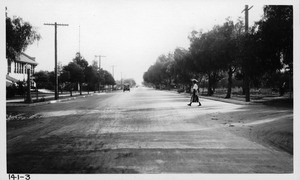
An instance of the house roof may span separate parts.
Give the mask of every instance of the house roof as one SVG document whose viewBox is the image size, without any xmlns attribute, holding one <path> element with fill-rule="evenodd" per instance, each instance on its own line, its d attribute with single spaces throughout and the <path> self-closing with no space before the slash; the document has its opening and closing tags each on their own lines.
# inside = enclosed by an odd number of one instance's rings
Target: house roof
<svg viewBox="0 0 300 180">
<path fill-rule="evenodd" d="M 10 81 L 15 82 L 19 81 L 19 80 L 8 75 L 6 75 L 6 79 Z"/>
<path fill-rule="evenodd" d="M 6 75 L 6 87 L 8 87 L 19 81 L 19 80 L 12 77 L 8 75 Z"/>
<path fill-rule="evenodd" d="M 28 55 L 22 52 L 21 53 L 19 57 L 18 57 L 16 61 L 21 62 L 27 63 L 32 65 L 36 65 L 39 64 L 35 61 L 35 57 L 31 57 Z"/>
<path fill-rule="evenodd" d="M 11 82 L 6 81 L 6 87 L 12 86 L 14 84 Z"/>
</svg>

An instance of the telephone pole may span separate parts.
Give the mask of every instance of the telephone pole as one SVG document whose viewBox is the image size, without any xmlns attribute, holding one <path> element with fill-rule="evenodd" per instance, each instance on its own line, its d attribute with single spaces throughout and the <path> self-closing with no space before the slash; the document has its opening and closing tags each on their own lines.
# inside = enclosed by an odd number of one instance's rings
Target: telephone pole
<svg viewBox="0 0 300 180">
<path fill-rule="evenodd" d="M 54 26 L 55 30 L 55 41 L 54 39 L 55 43 L 54 41 L 55 45 L 55 74 L 54 72 L 55 76 L 55 98 L 57 101 L 58 97 L 58 77 L 57 73 L 58 75 L 57 68 L 57 26 L 68 26 L 68 24 L 59 24 L 55 22 L 54 24 L 48 23 L 44 23 L 44 25 L 49 25 Z"/>
<path fill-rule="evenodd" d="M 80 25 L 79 27 L 79 54 L 80 52 Z"/>
<path fill-rule="evenodd" d="M 95 55 L 96 58 L 99 57 L 99 73 L 102 74 L 100 73 L 101 67 L 101 57 L 107 57 L 105 56 L 99 55 Z M 99 79 L 99 93 L 101 88 L 101 83 Z"/>
<path fill-rule="evenodd" d="M 114 79 L 114 69 L 115 65 L 110 66 L 112 67 L 112 73 Z"/>
<path fill-rule="evenodd" d="M 245 100 L 246 102 L 250 102 L 250 81 L 249 77 L 248 70 L 245 70 L 244 77 L 244 82 L 245 96 Z M 242 12 L 242 13 L 245 12 L 245 33 L 248 34 L 249 15 L 248 11 L 253 7 L 252 5 L 249 9 L 247 4 L 246 6 L 245 4 L 245 8 Z"/>
<path fill-rule="evenodd" d="M 121 71 L 121 89 L 123 85 L 122 73 Z"/>
<path fill-rule="evenodd" d="M 249 12 L 248 14 L 249 10 L 253 7 L 252 5 L 249 9 L 247 4 L 246 6 L 245 4 L 245 8 L 241 13 L 245 12 L 245 32 L 248 33 L 249 21 Z"/>
<path fill-rule="evenodd" d="M 95 57 L 99 57 L 99 71 L 101 68 L 101 57 L 105 57 L 107 56 L 95 55 Z"/>
</svg>

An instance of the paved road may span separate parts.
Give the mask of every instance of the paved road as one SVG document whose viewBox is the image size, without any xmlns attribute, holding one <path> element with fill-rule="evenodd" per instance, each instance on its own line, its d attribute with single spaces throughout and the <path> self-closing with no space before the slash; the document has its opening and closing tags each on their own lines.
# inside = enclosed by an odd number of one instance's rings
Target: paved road
<svg viewBox="0 0 300 180">
<path fill-rule="evenodd" d="M 263 123 L 263 118 L 256 122 L 251 115 L 256 114 L 263 116 L 268 113 L 277 119 L 278 115 L 289 116 L 285 111 L 280 112 L 274 109 L 263 110 L 250 105 L 252 110 L 247 106 L 202 99 L 203 106 L 198 108 L 195 103 L 191 107 L 187 106 L 189 97 L 172 92 L 158 91 L 141 87 L 127 92 L 119 92 L 95 95 L 70 101 L 33 107 L 18 107 L 18 111 L 28 113 L 32 115 L 29 119 L 20 121 L 9 121 L 7 127 L 7 160 L 9 173 L 289 173 L 293 172 L 293 156 L 277 149 L 257 143 L 235 133 L 248 123 Z M 231 124 L 232 120 L 240 117 L 239 123 Z M 7 108 L 8 112 L 13 109 Z"/>
</svg>

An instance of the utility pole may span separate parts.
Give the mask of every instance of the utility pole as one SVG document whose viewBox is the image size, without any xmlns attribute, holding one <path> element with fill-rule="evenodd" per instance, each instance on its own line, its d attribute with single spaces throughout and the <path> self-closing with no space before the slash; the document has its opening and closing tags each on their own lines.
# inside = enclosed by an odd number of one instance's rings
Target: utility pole
<svg viewBox="0 0 300 180">
<path fill-rule="evenodd" d="M 115 65 L 110 66 L 112 67 L 112 73 L 114 79 L 114 69 Z"/>
<path fill-rule="evenodd" d="M 26 63 L 27 78 L 27 94 L 25 102 L 30 103 L 32 103 L 31 93 L 30 88 L 31 90 L 31 81 L 30 77 L 31 79 L 30 75 L 31 67 L 32 69 L 31 65 L 27 64 Z"/>
<path fill-rule="evenodd" d="M 122 71 L 121 73 L 121 87 L 122 89 L 123 84 L 122 81 L 123 83 L 122 75 Z"/>
<path fill-rule="evenodd" d="M 115 82 L 114 73 L 114 69 L 115 65 L 110 66 L 112 67 L 112 75 Z M 112 85 L 112 90 L 114 90 L 114 85 Z"/>
<path fill-rule="evenodd" d="M 107 57 L 105 56 L 99 55 L 95 55 L 95 57 L 99 57 L 99 71 L 101 68 L 101 57 Z"/>
<path fill-rule="evenodd" d="M 80 52 L 80 25 L 79 27 L 79 54 Z"/>
<path fill-rule="evenodd" d="M 54 41 L 55 45 L 55 74 L 54 72 L 55 76 L 55 99 L 56 101 L 59 97 L 58 96 L 58 77 L 57 73 L 58 75 L 57 68 L 57 26 L 68 26 L 68 24 L 59 24 L 55 22 L 54 24 L 46 23 L 43 24 L 45 25 L 49 25 L 54 26 L 55 30 L 55 43 Z"/>
<path fill-rule="evenodd" d="M 250 81 L 249 77 L 248 70 L 245 70 L 244 75 L 244 82 L 245 96 L 245 100 L 246 102 L 250 102 Z M 248 34 L 249 15 L 248 11 L 253 7 L 252 5 L 249 9 L 247 4 L 246 6 L 245 4 L 245 8 L 242 12 L 242 13 L 245 12 L 245 33 Z"/>
<path fill-rule="evenodd" d="M 99 55 L 95 55 L 96 58 L 99 57 L 99 72 L 100 74 L 101 66 L 101 57 L 107 57 L 105 56 Z M 98 91 L 100 94 L 101 84 L 100 79 L 99 81 L 99 91 Z"/>
<path fill-rule="evenodd" d="M 248 33 L 249 19 L 249 12 L 248 14 L 249 10 L 253 7 L 252 5 L 249 9 L 247 4 L 246 6 L 245 4 L 245 8 L 241 13 L 245 12 L 245 32 Z"/>
</svg>

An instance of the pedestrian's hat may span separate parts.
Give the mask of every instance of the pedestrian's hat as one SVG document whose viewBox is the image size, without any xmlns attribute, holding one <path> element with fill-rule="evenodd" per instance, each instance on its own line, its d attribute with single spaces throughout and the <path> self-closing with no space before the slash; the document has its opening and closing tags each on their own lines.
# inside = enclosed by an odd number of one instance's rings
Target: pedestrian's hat
<svg viewBox="0 0 300 180">
<path fill-rule="evenodd" d="M 192 82 L 198 82 L 198 80 L 196 79 L 191 79 Z"/>
</svg>

